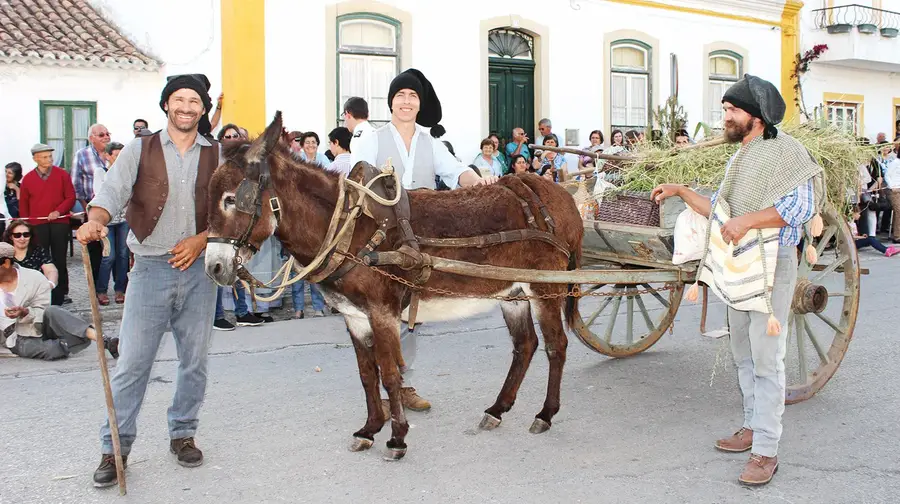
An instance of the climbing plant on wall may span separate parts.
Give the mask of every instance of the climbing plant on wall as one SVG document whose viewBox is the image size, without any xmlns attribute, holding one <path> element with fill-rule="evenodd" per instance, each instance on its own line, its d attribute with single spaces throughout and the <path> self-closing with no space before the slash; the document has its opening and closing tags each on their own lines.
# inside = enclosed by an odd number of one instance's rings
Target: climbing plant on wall
<svg viewBox="0 0 900 504">
<path fill-rule="evenodd" d="M 810 64 L 821 56 L 829 47 L 825 44 L 813 45 L 813 48 L 803 53 L 797 53 L 795 60 L 795 65 L 791 77 L 794 82 L 793 86 L 795 91 L 794 101 L 796 105 L 807 120 L 811 119 L 806 109 L 803 97 L 801 78 L 809 69 Z"/>
</svg>

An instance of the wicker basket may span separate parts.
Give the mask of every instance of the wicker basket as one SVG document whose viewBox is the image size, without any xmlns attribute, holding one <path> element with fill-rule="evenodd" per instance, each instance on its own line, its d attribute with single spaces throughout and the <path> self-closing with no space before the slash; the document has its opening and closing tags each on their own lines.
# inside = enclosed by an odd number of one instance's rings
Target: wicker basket
<svg viewBox="0 0 900 504">
<path fill-rule="evenodd" d="M 599 199 L 596 220 L 608 222 L 654 227 L 660 227 L 660 207 L 650 199 L 650 193 L 642 192 L 607 192 Z"/>
</svg>

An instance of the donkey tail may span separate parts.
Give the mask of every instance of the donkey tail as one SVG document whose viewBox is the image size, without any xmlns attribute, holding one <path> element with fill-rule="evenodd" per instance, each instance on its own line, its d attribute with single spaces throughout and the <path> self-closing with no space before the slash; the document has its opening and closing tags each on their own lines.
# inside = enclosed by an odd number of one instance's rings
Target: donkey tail
<svg viewBox="0 0 900 504">
<path fill-rule="evenodd" d="M 575 325 L 581 318 L 578 305 L 580 298 L 572 296 L 567 296 L 565 303 L 564 314 L 567 327 L 570 331 L 574 331 Z M 579 246 L 575 248 L 569 258 L 567 270 L 571 271 L 576 269 L 580 266 L 582 257 L 582 251 L 579 242 Z M 570 293 L 574 288 L 574 284 L 568 284 L 567 289 Z"/>
</svg>

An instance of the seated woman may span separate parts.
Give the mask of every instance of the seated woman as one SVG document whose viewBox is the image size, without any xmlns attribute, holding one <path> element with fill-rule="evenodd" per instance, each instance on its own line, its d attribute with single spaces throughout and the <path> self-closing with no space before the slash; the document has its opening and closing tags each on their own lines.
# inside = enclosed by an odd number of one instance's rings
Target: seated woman
<svg viewBox="0 0 900 504">
<path fill-rule="evenodd" d="M 533 167 L 538 174 L 557 183 L 566 181 L 567 175 L 567 163 L 564 155 L 547 150 L 541 152 L 540 157 L 536 158 L 533 163 Z M 559 142 L 555 134 L 552 133 L 544 137 L 542 145 L 553 147 L 558 147 Z"/>
<path fill-rule="evenodd" d="M 11 162 L 6 165 L 6 185 L 4 193 L 5 200 L 9 213 L 8 218 L 19 218 L 19 203 L 20 185 L 22 177 L 22 168 L 20 163 L 16 162 Z"/>
<path fill-rule="evenodd" d="M 589 134 L 590 145 L 584 149 L 590 152 L 599 153 L 603 152 L 602 146 L 604 139 L 602 132 L 599 130 L 594 130 Z M 586 168 L 595 167 L 595 161 L 593 157 L 589 156 L 579 156 L 579 171 Z"/>
<path fill-rule="evenodd" d="M 533 173 L 534 169 L 530 166 L 526 157 L 520 154 L 516 154 L 518 155 L 513 155 L 510 159 L 510 174 L 516 175 L 518 174 L 530 172 Z"/>
<path fill-rule="evenodd" d="M 217 139 L 220 144 L 224 140 L 235 140 L 247 137 L 242 134 L 241 128 L 231 122 L 222 128 L 217 135 Z"/>
<path fill-rule="evenodd" d="M 498 158 L 494 157 L 494 143 L 490 138 L 486 138 L 481 141 L 480 147 L 482 153 L 475 158 L 472 163 L 477 169 L 486 171 L 492 175 L 500 178 L 504 173 L 504 168 L 502 163 Z"/>
<path fill-rule="evenodd" d="M 43 274 L 54 288 L 58 282 L 58 271 L 52 260 L 48 250 L 37 243 L 32 226 L 22 219 L 17 219 L 10 222 L 8 227 L 3 235 L 3 241 L 12 245 L 15 251 L 14 262 L 22 267 L 39 271 Z"/>
<path fill-rule="evenodd" d="M 0 313 L 0 344 L 19 357 L 52 361 L 65 358 L 84 349 L 97 339 L 97 334 L 91 325 L 75 315 L 57 306 L 50 306 L 51 286 L 39 272 L 14 264 L 13 259 L 15 252 L 14 246 L 0 242 L 0 292 L 2 296 L 2 309 Z M 114 358 L 118 358 L 118 338 L 104 338 L 105 347 Z"/>
<path fill-rule="evenodd" d="M 491 132 L 488 137 L 493 142 L 494 148 L 493 157 L 498 160 L 499 160 L 502 165 L 504 172 L 508 174 L 509 168 L 508 159 L 503 151 L 500 147 L 501 144 L 499 136 L 494 132 Z"/>
<path fill-rule="evenodd" d="M 312 164 L 315 164 L 324 169 L 328 169 L 331 163 L 326 156 L 318 151 L 320 143 L 319 136 L 313 131 L 303 133 L 299 138 L 299 142 L 302 149 L 299 155 L 302 160 Z"/>
<path fill-rule="evenodd" d="M 639 146 L 643 141 L 643 137 L 642 139 L 643 132 L 639 132 L 636 130 L 629 130 L 625 135 L 625 146 L 628 150 L 632 150 Z"/>
<path fill-rule="evenodd" d="M 850 224 L 851 229 L 855 242 L 855 247 L 859 250 L 870 246 L 887 257 L 891 257 L 900 252 L 900 247 L 892 246 L 886 247 L 876 238 L 872 236 L 864 234 L 860 235 L 858 229 L 869 229 L 869 219 L 868 212 L 861 212 L 858 210 L 854 210 L 853 215 L 853 220 Z"/>
</svg>

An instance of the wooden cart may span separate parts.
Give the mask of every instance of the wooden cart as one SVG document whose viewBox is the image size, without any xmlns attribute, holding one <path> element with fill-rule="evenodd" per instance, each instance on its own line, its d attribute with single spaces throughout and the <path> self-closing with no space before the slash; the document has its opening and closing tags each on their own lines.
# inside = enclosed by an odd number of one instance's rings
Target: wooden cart
<svg viewBox="0 0 900 504">
<path fill-rule="evenodd" d="M 672 263 L 674 246 L 673 231 L 675 218 L 686 206 L 676 198 L 666 201 L 661 208 L 660 228 L 589 220 L 584 221 L 583 270 L 608 271 L 609 280 L 603 283 L 582 284 L 582 291 L 605 291 L 615 295 L 608 297 L 583 297 L 581 303 L 582 321 L 574 329 L 580 341 L 596 352 L 619 359 L 641 353 L 654 345 L 673 324 L 687 284 L 694 282 L 697 262 L 677 266 Z M 797 286 L 791 314 L 787 322 L 788 336 L 786 361 L 787 381 L 786 403 L 795 403 L 810 398 L 828 382 L 842 361 L 852 336 L 858 312 L 860 270 L 854 240 L 847 224 L 834 210 L 823 213 L 825 231 L 814 243 L 820 256 L 816 265 L 810 265 L 800 250 Z M 707 297 L 705 291 L 701 326 L 706 324 Z M 720 305 L 720 317 L 724 319 L 724 305 Z M 577 187 L 570 186 L 573 194 Z"/>
</svg>

